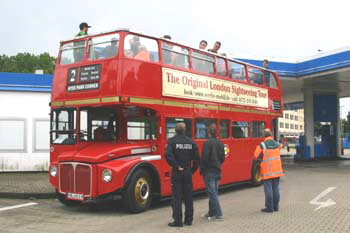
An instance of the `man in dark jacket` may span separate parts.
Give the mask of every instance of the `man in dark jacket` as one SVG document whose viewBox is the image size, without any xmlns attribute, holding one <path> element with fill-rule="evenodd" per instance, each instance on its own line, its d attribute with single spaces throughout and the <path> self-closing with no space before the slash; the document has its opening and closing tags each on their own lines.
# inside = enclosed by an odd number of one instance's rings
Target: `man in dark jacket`
<svg viewBox="0 0 350 233">
<path fill-rule="evenodd" d="M 199 157 L 198 148 L 191 138 L 185 136 L 186 126 L 184 122 L 180 122 L 176 124 L 175 132 L 176 130 L 176 135 L 168 140 L 168 142 L 165 153 L 166 159 L 168 163 L 172 168 L 172 174 L 171 178 L 172 188 L 172 201 L 173 217 L 174 221 L 169 223 L 168 226 L 175 227 L 183 227 L 182 217 L 182 199 L 184 200 L 185 206 L 185 214 L 184 225 L 192 225 L 193 217 L 193 209 L 192 186 L 192 174 L 199 168 Z"/>
<path fill-rule="evenodd" d="M 216 139 L 216 134 L 217 130 L 215 124 L 211 124 L 208 128 L 209 139 L 204 143 L 202 151 L 202 155 L 200 169 L 202 175 L 204 180 L 209 198 L 209 209 L 208 213 L 202 215 L 209 220 L 223 220 L 223 216 L 220 205 L 218 197 L 218 192 L 219 182 L 221 178 L 221 166 L 224 161 L 225 157 L 224 145 Z"/>
</svg>

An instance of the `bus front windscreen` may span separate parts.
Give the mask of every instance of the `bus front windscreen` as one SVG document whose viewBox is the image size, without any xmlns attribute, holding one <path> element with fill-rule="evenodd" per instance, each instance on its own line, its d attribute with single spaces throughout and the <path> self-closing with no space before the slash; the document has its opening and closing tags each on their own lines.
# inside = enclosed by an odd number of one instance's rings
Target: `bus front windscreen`
<svg viewBox="0 0 350 233">
<path fill-rule="evenodd" d="M 51 118 L 51 142 L 54 144 L 75 144 L 76 142 L 76 109 L 56 109 L 52 111 Z"/>
</svg>

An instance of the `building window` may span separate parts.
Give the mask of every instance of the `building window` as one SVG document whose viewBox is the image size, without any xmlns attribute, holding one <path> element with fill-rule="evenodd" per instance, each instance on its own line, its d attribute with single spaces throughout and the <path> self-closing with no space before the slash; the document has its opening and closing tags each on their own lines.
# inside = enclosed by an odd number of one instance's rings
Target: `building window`
<svg viewBox="0 0 350 233">
<path fill-rule="evenodd" d="M 284 123 L 282 122 L 280 122 L 280 128 L 284 128 Z"/>
<path fill-rule="evenodd" d="M 298 130 L 298 125 L 295 125 L 295 129 Z"/>
<path fill-rule="evenodd" d="M 33 152 L 48 152 L 50 143 L 49 137 L 50 123 L 48 119 L 34 119 L 33 126 Z"/>
<path fill-rule="evenodd" d="M 294 129 L 294 125 L 292 124 L 290 124 L 290 128 L 293 129 Z"/>
<path fill-rule="evenodd" d="M 298 120 L 298 116 L 295 116 L 294 120 L 295 119 L 296 122 Z"/>
<path fill-rule="evenodd" d="M 289 119 L 289 114 L 287 113 L 285 113 L 285 119 Z"/>
<path fill-rule="evenodd" d="M 289 123 L 286 123 L 285 126 L 286 129 L 289 129 Z"/>
<path fill-rule="evenodd" d="M 300 126 L 300 130 L 303 130 L 303 126 L 301 124 Z"/>
<path fill-rule="evenodd" d="M 293 120 L 294 118 L 294 116 L 292 115 L 290 115 L 290 120 Z"/>
<path fill-rule="evenodd" d="M 3 152 L 26 152 L 26 119 L 22 118 L 0 118 L 0 151 Z"/>
</svg>

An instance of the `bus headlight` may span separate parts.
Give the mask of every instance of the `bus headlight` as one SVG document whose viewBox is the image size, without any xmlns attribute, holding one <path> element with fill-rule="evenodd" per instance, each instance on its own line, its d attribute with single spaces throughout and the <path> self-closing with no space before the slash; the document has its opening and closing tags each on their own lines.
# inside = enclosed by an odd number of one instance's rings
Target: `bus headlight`
<svg viewBox="0 0 350 233">
<path fill-rule="evenodd" d="M 53 164 L 50 168 L 50 174 L 52 177 L 56 177 L 57 173 L 57 167 L 54 165 Z"/>
<path fill-rule="evenodd" d="M 102 172 L 102 177 L 103 181 L 108 182 L 110 182 L 112 179 L 112 171 L 109 169 L 104 169 Z"/>
</svg>

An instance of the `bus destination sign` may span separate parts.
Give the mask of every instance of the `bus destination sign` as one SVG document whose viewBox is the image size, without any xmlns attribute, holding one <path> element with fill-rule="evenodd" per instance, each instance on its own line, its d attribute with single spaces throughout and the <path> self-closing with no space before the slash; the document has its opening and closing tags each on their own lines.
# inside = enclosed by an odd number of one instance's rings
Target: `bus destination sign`
<svg viewBox="0 0 350 233">
<path fill-rule="evenodd" d="M 101 72 L 101 66 L 100 64 L 96 64 L 94 65 L 86 66 L 78 68 L 73 68 L 69 69 L 68 74 L 68 82 L 67 91 L 70 92 L 99 89 L 99 83 Z M 78 79 L 77 75 L 79 72 L 79 79 Z"/>
<path fill-rule="evenodd" d="M 85 66 L 80 68 L 80 82 L 90 82 L 95 81 L 100 79 L 100 75 L 101 65 L 99 64 L 95 64 L 97 65 Z"/>
<path fill-rule="evenodd" d="M 232 82 L 200 75 L 193 74 L 186 72 L 179 71 L 166 68 L 163 68 L 162 73 L 162 92 L 163 96 L 177 97 L 180 98 L 192 99 L 216 102 L 249 106 L 265 108 L 268 108 L 268 91 L 267 89 L 235 82 Z"/>
</svg>

